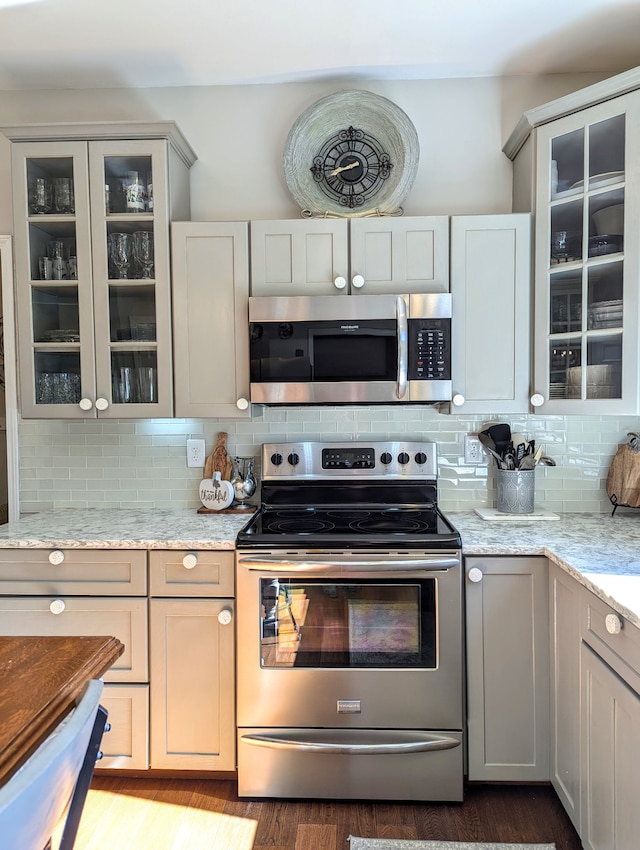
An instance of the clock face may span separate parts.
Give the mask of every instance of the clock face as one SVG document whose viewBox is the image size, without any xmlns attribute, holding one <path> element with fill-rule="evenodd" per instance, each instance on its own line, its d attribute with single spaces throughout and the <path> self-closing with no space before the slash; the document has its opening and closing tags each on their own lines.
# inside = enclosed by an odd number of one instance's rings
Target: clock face
<svg viewBox="0 0 640 850">
<path fill-rule="evenodd" d="M 342 206 L 352 210 L 362 207 L 378 193 L 391 174 L 393 166 L 388 155 L 375 137 L 362 130 L 350 126 L 329 138 L 314 159 L 311 169 L 314 179 L 327 197 Z"/>
<path fill-rule="evenodd" d="M 283 165 L 286 182 L 304 217 L 319 216 L 360 217 L 370 215 L 402 215 L 402 203 L 410 190 L 417 172 L 419 153 L 417 132 L 407 115 L 391 101 L 371 92 L 355 90 L 334 93 L 317 101 L 300 115 L 289 132 L 283 156 Z"/>
</svg>

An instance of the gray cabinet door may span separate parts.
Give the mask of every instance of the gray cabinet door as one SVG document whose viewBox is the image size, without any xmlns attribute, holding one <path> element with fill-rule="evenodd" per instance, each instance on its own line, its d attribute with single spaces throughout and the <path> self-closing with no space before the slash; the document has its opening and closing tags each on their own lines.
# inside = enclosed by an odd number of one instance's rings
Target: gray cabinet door
<svg viewBox="0 0 640 850">
<path fill-rule="evenodd" d="M 579 725 L 580 721 L 580 638 L 579 605 L 582 586 L 558 566 L 551 564 L 549 570 L 550 630 L 550 763 L 551 781 L 563 805 L 576 829 L 580 828 Z"/>
<path fill-rule="evenodd" d="M 388 217 L 353 219 L 350 223 L 350 283 L 352 293 L 360 292 L 364 294 L 389 293 L 406 294 L 449 291 L 449 220 L 447 216 L 421 216 L 417 217 Z"/>
<path fill-rule="evenodd" d="M 233 599 L 152 599 L 150 605 L 151 768 L 229 770 L 235 770 L 235 701 Z"/>
<path fill-rule="evenodd" d="M 529 409 L 530 377 L 531 274 L 531 217 L 527 214 L 485 216 L 456 216 L 451 219 L 451 275 L 453 348 L 452 353 L 453 413 L 487 414 L 526 413 Z"/>
<path fill-rule="evenodd" d="M 176 222 L 172 227 L 174 375 L 175 415 L 179 417 L 221 417 L 248 418 L 252 414 L 249 403 L 248 272 L 248 226 L 246 222 Z"/>
<path fill-rule="evenodd" d="M 640 809 L 638 805 L 637 792 L 640 785 L 640 696 L 609 668 L 588 645 L 583 643 L 581 647 L 582 681 L 582 766 L 581 839 L 586 850 L 636 850 L 640 835 Z"/>
<path fill-rule="evenodd" d="M 546 781 L 549 777 L 548 560 L 538 557 L 469 557 L 465 560 L 467 633 L 468 768 L 469 780 L 502 781 Z"/>
<path fill-rule="evenodd" d="M 348 222 L 342 219 L 251 221 L 251 294 L 255 296 L 279 296 L 347 294 L 348 258 Z"/>
</svg>

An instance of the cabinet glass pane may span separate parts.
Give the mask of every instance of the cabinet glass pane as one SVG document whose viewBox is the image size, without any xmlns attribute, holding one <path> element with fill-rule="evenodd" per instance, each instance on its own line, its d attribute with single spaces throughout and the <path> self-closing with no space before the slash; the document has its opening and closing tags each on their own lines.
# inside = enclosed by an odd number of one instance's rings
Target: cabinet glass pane
<svg viewBox="0 0 640 850">
<path fill-rule="evenodd" d="M 33 286 L 31 290 L 32 296 L 33 338 L 34 342 L 59 343 L 76 343 L 80 342 L 79 331 L 78 291 L 76 286 L 60 285 L 52 285 L 48 287 L 42 286 Z"/>
<path fill-rule="evenodd" d="M 156 326 L 155 287 L 147 285 L 113 285 L 109 285 L 109 316 L 110 338 L 111 342 L 135 341 L 156 342 Z"/>
<path fill-rule="evenodd" d="M 112 351 L 111 360 L 112 388 L 112 400 L 114 404 L 149 403 L 158 403 L 157 366 L 157 357 L 155 351 L 144 350 L 128 351 L 120 349 Z"/>
<path fill-rule="evenodd" d="M 107 226 L 108 276 L 109 280 L 120 280 L 139 279 L 152 280 L 155 275 L 154 236 L 151 222 L 145 222 L 143 227 L 140 223 L 119 222 L 115 223 L 110 221 Z"/>
<path fill-rule="evenodd" d="M 581 341 L 580 337 L 563 340 L 555 340 L 550 343 L 549 353 L 550 373 L 549 398 L 561 399 L 579 397 L 574 395 L 574 385 L 577 375 L 576 369 L 581 366 Z"/>
<path fill-rule="evenodd" d="M 75 213 L 73 161 L 71 157 L 44 157 L 27 159 L 26 166 L 28 198 L 28 215 L 67 215 Z"/>
<path fill-rule="evenodd" d="M 582 182 L 584 178 L 584 131 L 582 128 L 552 139 L 551 148 L 550 195 L 552 199 L 565 197 L 582 191 Z"/>
<path fill-rule="evenodd" d="M 152 160 L 151 156 L 110 156 L 104 158 L 105 213 L 109 215 L 134 214 L 141 214 L 153 212 L 153 187 Z"/>
<path fill-rule="evenodd" d="M 588 286 L 587 329 L 592 330 L 622 327 L 623 311 L 623 261 L 604 263 L 590 266 L 588 270 Z"/>
<path fill-rule="evenodd" d="M 49 219 L 45 225 L 30 223 L 29 228 L 29 248 L 30 276 L 32 280 L 65 280 L 78 278 L 77 269 L 75 228 L 75 222 L 55 222 Z"/>
<path fill-rule="evenodd" d="M 586 380 L 586 398 L 590 399 L 621 398 L 622 333 L 614 335 L 598 336 L 591 336 L 588 341 L 587 348 L 587 362 L 586 375 L 582 377 Z"/>
<path fill-rule="evenodd" d="M 34 358 L 35 370 L 35 398 L 36 404 L 77 404 L 80 400 L 81 385 L 80 378 L 80 351 L 61 351 L 49 350 L 35 352 Z"/>
<path fill-rule="evenodd" d="M 589 196 L 589 237 L 588 254 L 590 258 L 610 255 L 623 252 L 624 243 L 624 188 L 613 191 L 602 192 Z"/>
<path fill-rule="evenodd" d="M 581 270 L 572 270 L 567 272 L 557 273 L 551 277 L 550 298 L 550 325 L 549 330 L 551 334 L 565 334 L 571 332 L 578 332 L 582 330 L 582 275 Z"/>
<path fill-rule="evenodd" d="M 583 260 L 583 202 L 580 200 L 556 205 L 551 208 L 551 217 L 550 264 L 554 265 Z"/>
<path fill-rule="evenodd" d="M 589 125 L 588 129 L 589 145 L 589 180 L 588 187 L 590 191 L 624 180 L 625 160 L 625 114 L 620 114 L 604 121 Z"/>
</svg>

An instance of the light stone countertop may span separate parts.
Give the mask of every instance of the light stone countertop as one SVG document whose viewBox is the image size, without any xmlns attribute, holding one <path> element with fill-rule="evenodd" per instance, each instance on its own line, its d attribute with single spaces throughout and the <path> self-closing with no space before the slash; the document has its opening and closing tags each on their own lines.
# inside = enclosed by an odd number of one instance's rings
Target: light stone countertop
<svg viewBox="0 0 640 850">
<path fill-rule="evenodd" d="M 145 549 L 234 549 L 237 533 L 249 520 L 253 513 L 241 513 L 198 514 L 196 509 L 74 509 L 70 508 L 31 514 L 11 523 L 0 526 L 0 548 L 122 548 Z"/>
<path fill-rule="evenodd" d="M 473 512 L 447 513 L 449 519 L 459 531 L 462 538 L 464 555 L 544 555 L 564 569 L 618 612 L 640 628 L 640 511 L 632 512 L 619 509 L 613 517 L 608 513 L 562 513 L 559 520 L 483 520 Z"/>
<path fill-rule="evenodd" d="M 563 568 L 640 629 L 640 512 L 619 511 L 613 517 L 608 513 L 567 513 L 552 521 L 526 520 L 485 521 L 472 512 L 451 512 L 446 515 L 462 535 L 463 555 L 543 555 Z M 17 521 L 0 526 L 0 548 L 124 548 L 147 549 L 235 549 L 236 534 L 250 518 L 250 514 L 198 514 L 195 509 L 65 509 L 28 515 Z"/>
</svg>

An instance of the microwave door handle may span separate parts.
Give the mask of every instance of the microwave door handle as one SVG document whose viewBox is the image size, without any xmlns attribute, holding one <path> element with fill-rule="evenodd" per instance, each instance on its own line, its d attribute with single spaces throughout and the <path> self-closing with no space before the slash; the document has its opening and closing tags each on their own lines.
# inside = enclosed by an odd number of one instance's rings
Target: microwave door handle
<svg viewBox="0 0 640 850">
<path fill-rule="evenodd" d="M 397 342 L 397 359 L 398 363 L 397 382 L 397 387 L 396 392 L 398 399 L 403 399 L 406 395 L 408 375 L 408 326 L 406 302 L 402 296 L 398 296 L 396 300 Z"/>
</svg>

